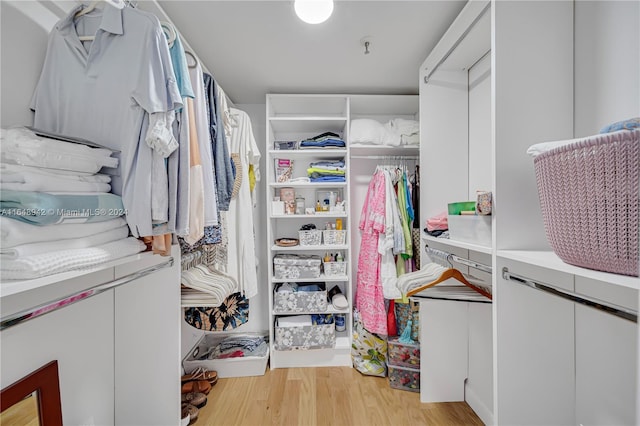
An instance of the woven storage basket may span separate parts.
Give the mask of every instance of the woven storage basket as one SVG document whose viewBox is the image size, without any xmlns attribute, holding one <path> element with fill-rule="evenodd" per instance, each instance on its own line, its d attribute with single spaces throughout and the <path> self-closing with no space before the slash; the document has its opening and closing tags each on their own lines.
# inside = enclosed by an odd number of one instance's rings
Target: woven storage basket
<svg viewBox="0 0 640 426">
<path fill-rule="evenodd" d="M 553 250 L 564 262 L 586 268 L 627 275 L 639 276 L 639 232 L 640 222 L 639 205 L 640 129 L 593 136 L 548 151 L 537 156 L 534 162 L 538 191 L 547 238 Z"/>
</svg>

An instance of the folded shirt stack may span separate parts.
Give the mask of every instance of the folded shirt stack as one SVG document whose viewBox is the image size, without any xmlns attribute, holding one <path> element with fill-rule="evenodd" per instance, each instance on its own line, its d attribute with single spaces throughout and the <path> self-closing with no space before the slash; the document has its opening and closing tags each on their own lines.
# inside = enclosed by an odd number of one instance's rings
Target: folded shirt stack
<svg viewBox="0 0 640 426">
<path fill-rule="evenodd" d="M 53 274 L 92 267 L 102 263 L 138 253 L 146 249 L 145 243 L 129 237 L 129 229 L 123 216 L 125 212 L 120 196 L 110 193 L 110 176 L 96 173 L 103 167 L 117 168 L 118 159 L 110 156 L 115 152 L 109 149 L 43 137 L 26 128 L 14 128 L 0 131 L 0 234 L 2 245 L 0 249 L 0 278 L 5 279 L 31 279 Z"/>
<path fill-rule="evenodd" d="M 344 161 L 340 160 L 334 161 L 322 161 L 310 163 L 310 165 L 307 172 L 311 182 L 345 182 L 345 172 L 346 170 Z"/>
<path fill-rule="evenodd" d="M 299 149 L 320 149 L 343 148 L 347 147 L 345 143 L 338 134 L 331 132 L 326 132 L 311 138 L 307 139 L 301 141 L 299 145 Z"/>
</svg>

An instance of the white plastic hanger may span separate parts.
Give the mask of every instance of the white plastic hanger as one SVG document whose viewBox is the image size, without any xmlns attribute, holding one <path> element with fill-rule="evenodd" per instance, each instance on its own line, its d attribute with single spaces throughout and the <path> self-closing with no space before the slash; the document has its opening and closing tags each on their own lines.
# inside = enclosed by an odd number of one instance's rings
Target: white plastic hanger
<svg viewBox="0 0 640 426">
<path fill-rule="evenodd" d="M 95 10 L 97 6 L 101 1 L 119 9 L 123 9 L 125 6 L 124 0 L 97 0 L 91 2 L 88 6 L 82 9 L 75 14 L 74 19 L 76 19 L 91 12 L 91 11 Z M 92 41 L 95 39 L 95 35 L 90 36 L 80 36 L 78 37 L 80 41 Z"/>
<path fill-rule="evenodd" d="M 177 34 L 175 29 L 170 23 L 163 21 L 160 22 L 162 29 L 166 36 L 168 45 L 170 49 L 172 47 L 177 37 Z"/>
</svg>

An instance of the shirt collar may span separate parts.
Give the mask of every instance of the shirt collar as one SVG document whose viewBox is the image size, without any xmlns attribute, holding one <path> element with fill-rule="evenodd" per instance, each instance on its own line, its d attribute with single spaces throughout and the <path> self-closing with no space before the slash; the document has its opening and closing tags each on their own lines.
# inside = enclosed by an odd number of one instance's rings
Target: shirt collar
<svg viewBox="0 0 640 426">
<path fill-rule="evenodd" d="M 107 5 L 105 5 L 103 12 L 101 23 L 99 28 L 107 32 L 118 35 L 123 35 L 123 13 L 121 9 Z M 73 22 L 76 13 L 84 7 L 83 5 L 78 5 L 64 18 L 55 27 L 66 36 L 73 28 Z"/>
</svg>

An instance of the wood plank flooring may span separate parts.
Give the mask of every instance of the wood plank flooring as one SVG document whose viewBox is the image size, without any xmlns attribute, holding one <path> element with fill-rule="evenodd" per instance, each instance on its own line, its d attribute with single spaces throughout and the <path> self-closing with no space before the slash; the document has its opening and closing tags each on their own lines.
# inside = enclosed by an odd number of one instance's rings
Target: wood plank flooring
<svg viewBox="0 0 640 426">
<path fill-rule="evenodd" d="M 201 409 L 194 426 L 217 425 L 229 426 L 296 425 L 370 426 L 381 425 L 399 426 L 434 425 L 483 425 L 481 421 L 465 402 L 446 403 L 420 403 L 419 393 L 391 389 L 386 378 L 365 376 L 350 367 L 298 368 L 269 370 L 268 366 L 265 376 L 220 379 L 210 392 L 207 405 Z"/>
</svg>

